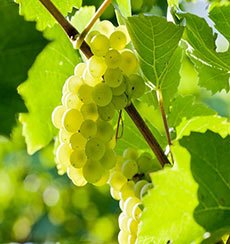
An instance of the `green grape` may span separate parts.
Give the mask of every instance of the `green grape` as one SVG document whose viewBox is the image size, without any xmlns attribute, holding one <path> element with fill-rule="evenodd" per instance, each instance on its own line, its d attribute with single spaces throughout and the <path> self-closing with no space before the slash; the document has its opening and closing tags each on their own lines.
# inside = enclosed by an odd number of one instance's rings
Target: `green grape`
<svg viewBox="0 0 230 244">
<path fill-rule="evenodd" d="M 91 51 L 92 51 L 94 55 L 99 56 L 105 56 L 109 49 L 109 47 L 110 43 L 108 38 L 104 35 L 100 34 L 96 34 L 91 40 L 90 45 Z"/>
<path fill-rule="evenodd" d="M 85 151 L 88 158 L 96 160 L 100 160 L 103 156 L 105 152 L 105 147 L 104 143 L 98 138 L 97 137 L 89 139 L 87 143 L 86 142 Z"/>
<path fill-rule="evenodd" d="M 110 68 L 114 69 L 119 67 L 121 61 L 121 57 L 120 53 L 116 50 L 114 49 L 112 49 L 108 51 L 105 57 L 105 62 L 109 68 Z"/>
<path fill-rule="evenodd" d="M 112 139 L 114 131 L 113 128 L 113 126 L 109 123 L 105 121 L 99 120 L 97 122 L 97 134 L 96 136 L 102 140 L 102 141 L 106 143 L 107 142 L 108 142 Z"/>
<path fill-rule="evenodd" d="M 100 22 L 98 26 L 98 28 L 100 32 L 101 33 L 107 36 L 108 38 L 114 30 L 114 26 L 113 25 L 110 21 L 106 20 L 104 20 Z"/>
<path fill-rule="evenodd" d="M 70 140 L 71 133 L 68 132 L 62 128 L 59 130 L 59 139 L 61 143 L 69 143 L 69 138 Z"/>
<path fill-rule="evenodd" d="M 74 108 L 79 110 L 81 107 L 83 103 L 82 102 L 78 97 L 77 95 L 71 92 L 69 92 L 65 98 L 64 103 L 67 108 Z"/>
<path fill-rule="evenodd" d="M 127 105 L 128 104 L 128 100 L 126 95 L 124 94 L 117 96 L 113 96 L 112 101 L 113 106 L 114 104 L 115 109 L 120 110 L 124 109 Z"/>
<path fill-rule="evenodd" d="M 109 182 L 110 185 L 114 190 L 119 192 L 122 187 L 126 184 L 127 180 L 122 173 L 118 171 L 115 171 L 110 175 Z"/>
<path fill-rule="evenodd" d="M 142 188 L 140 194 L 140 199 L 143 200 L 143 197 L 147 194 L 149 190 L 153 188 L 153 184 L 151 183 L 147 183 L 149 184 L 145 184 Z"/>
<path fill-rule="evenodd" d="M 83 102 L 83 103 L 88 104 L 93 102 L 92 95 L 92 93 L 93 87 L 90 86 L 86 84 L 82 84 L 79 89 L 78 92 L 79 99 Z"/>
<path fill-rule="evenodd" d="M 131 159 L 129 159 L 125 161 L 122 166 L 122 172 L 125 177 L 129 179 L 133 179 L 131 178 L 138 173 L 138 167 L 136 161 Z"/>
<path fill-rule="evenodd" d="M 129 235 L 128 238 L 128 244 L 135 244 L 136 242 L 136 235 Z M 136 234 L 137 234 L 137 233 L 136 232 Z"/>
<path fill-rule="evenodd" d="M 69 159 L 72 166 L 76 168 L 82 168 L 86 162 L 87 160 L 87 158 L 84 150 L 82 150 L 76 149 L 78 150 L 74 150 L 70 155 L 70 159 Z"/>
<path fill-rule="evenodd" d="M 126 216 L 124 212 L 121 212 L 118 218 L 118 223 L 120 223 L 124 217 L 125 219 L 126 217 Z"/>
<path fill-rule="evenodd" d="M 113 69 L 109 68 L 108 68 L 105 73 L 104 78 L 105 81 L 108 86 L 113 87 L 111 88 L 117 87 L 121 84 L 123 80 L 123 76 L 121 70 L 118 68 Z"/>
<path fill-rule="evenodd" d="M 148 181 L 144 180 L 139 180 L 141 181 L 136 182 L 134 189 L 135 195 L 136 197 L 140 198 L 140 196 L 141 190 L 144 185 L 148 184 Z"/>
<path fill-rule="evenodd" d="M 132 11 L 133 10 L 135 12 L 139 12 L 140 11 L 143 4 L 143 0 L 131 0 Z"/>
<path fill-rule="evenodd" d="M 83 175 L 86 180 L 90 183 L 94 183 L 98 182 L 101 178 L 103 174 L 104 170 L 100 163 L 94 159 L 88 159 L 86 163 L 83 168 Z"/>
<path fill-rule="evenodd" d="M 138 98 L 142 96 L 144 94 L 145 90 L 145 85 L 144 81 L 141 76 L 140 76 L 136 74 L 133 74 L 129 76 L 128 86 L 127 90 L 128 94 L 131 98 Z"/>
<path fill-rule="evenodd" d="M 118 240 L 119 244 L 128 244 L 128 241 L 129 233 L 125 231 L 121 230 L 118 235 Z"/>
<path fill-rule="evenodd" d="M 116 96 L 122 95 L 126 90 L 127 86 L 127 82 L 125 77 L 123 75 L 123 80 L 119 86 L 114 88 L 111 88 L 112 90 L 113 95 Z"/>
<path fill-rule="evenodd" d="M 119 206 L 122 211 L 124 210 L 124 200 L 122 198 L 119 202 Z"/>
<path fill-rule="evenodd" d="M 86 41 L 89 45 L 93 37 L 97 35 L 98 34 L 100 34 L 100 32 L 95 30 L 90 32 L 89 32 L 87 36 L 86 37 Z"/>
<path fill-rule="evenodd" d="M 117 32 L 117 30 L 115 31 L 111 34 L 109 39 L 110 47 L 117 50 L 121 50 L 125 48 L 127 41 L 126 35 L 121 31 L 118 30 Z"/>
<path fill-rule="evenodd" d="M 71 148 L 75 150 L 78 149 L 83 149 L 85 147 L 87 140 L 80 132 L 75 132 L 77 133 L 72 134 L 70 138 L 70 144 Z"/>
<path fill-rule="evenodd" d="M 68 176 L 76 186 L 83 186 L 87 184 L 87 182 L 83 175 L 82 168 L 75 168 L 71 166 L 70 166 L 67 171 Z"/>
<path fill-rule="evenodd" d="M 128 148 L 126 149 L 125 149 L 123 153 L 123 157 L 124 159 L 128 159 L 137 160 L 138 156 L 138 153 L 136 149 L 134 148 Z"/>
<path fill-rule="evenodd" d="M 71 149 L 68 144 L 64 143 L 61 143 L 58 147 L 56 153 L 56 158 L 59 163 L 63 165 L 62 166 L 66 169 L 69 165 L 70 161 L 69 163 L 69 158 L 71 151 Z"/>
<path fill-rule="evenodd" d="M 141 203 L 141 200 L 136 197 L 130 197 L 126 199 L 124 205 L 124 211 L 127 216 L 132 217 L 133 213 L 133 209 L 136 204 Z"/>
<path fill-rule="evenodd" d="M 92 95 L 94 102 L 99 106 L 105 106 L 109 104 L 111 102 L 112 98 L 112 93 L 111 88 L 107 85 L 103 83 L 99 83 L 101 84 L 98 84 L 93 88 Z"/>
<path fill-rule="evenodd" d="M 90 75 L 95 78 L 97 78 L 103 76 L 106 70 L 107 66 L 105 62 L 104 58 L 96 56 L 92 56 L 88 61 L 87 63 L 87 67 Z"/>
<path fill-rule="evenodd" d="M 138 227 L 138 222 L 132 218 L 129 218 L 127 225 L 128 223 L 128 231 L 133 235 L 137 235 Z"/>
<path fill-rule="evenodd" d="M 103 174 L 99 181 L 97 181 L 96 183 L 92 183 L 96 186 L 102 186 L 106 184 L 107 184 L 109 178 L 110 172 L 108 170 L 104 170 Z"/>
<path fill-rule="evenodd" d="M 109 149 L 114 149 L 116 145 L 116 137 L 115 136 L 106 144 L 106 148 Z"/>
<path fill-rule="evenodd" d="M 123 72 L 128 75 L 130 75 L 134 73 L 138 70 L 138 61 L 135 55 L 131 50 L 126 49 L 121 52 L 121 60 L 120 67 Z"/>
<path fill-rule="evenodd" d="M 100 119 L 107 121 L 108 121 L 112 120 L 115 114 L 115 108 L 113 104 L 111 103 L 109 103 L 109 104 L 103 107 L 98 107 L 98 111 Z"/>
<path fill-rule="evenodd" d="M 79 130 L 80 126 L 83 121 L 83 117 L 81 113 L 76 109 L 71 108 L 67 110 L 66 110 L 64 114 L 63 113 L 62 124 L 63 126 L 66 131 L 71 132 L 77 132 L 75 131 Z"/>
<path fill-rule="evenodd" d="M 59 129 L 62 128 L 62 119 L 64 114 L 66 110 L 66 107 L 62 105 L 61 105 L 59 106 L 58 106 L 53 110 L 52 115 L 52 122 L 55 127 Z"/>
<path fill-rule="evenodd" d="M 129 181 L 125 184 L 124 184 L 120 190 L 120 198 L 124 200 L 124 201 L 128 198 L 133 196 L 133 197 L 135 196 L 134 189 L 135 184 L 134 182 L 130 180 L 131 181 Z"/>
<path fill-rule="evenodd" d="M 95 78 L 90 75 L 88 69 L 85 69 L 84 73 L 83 74 L 83 78 L 85 82 L 85 84 L 90 85 L 88 86 L 94 87 L 94 86 L 102 81 L 102 77 Z"/>
<path fill-rule="evenodd" d="M 131 40 L 129 34 L 125 25 L 121 25 L 116 28 L 117 31 L 122 31 L 126 36 L 126 40 L 127 38 L 126 46 Z"/>
<path fill-rule="evenodd" d="M 82 77 L 84 72 L 87 67 L 87 64 L 85 63 L 80 63 L 75 67 L 74 71 L 74 75 L 80 77 Z"/>
<path fill-rule="evenodd" d="M 137 160 L 137 162 L 140 174 L 141 173 L 148 173 L 152 172 L 152 170 L 153 160 L 151 154 L 147 152 L 145 152 L 141 154 Z"/>
<path fill-rule="evenodd" d="M 128 216 L 124 216 L 126 217 L 121 218 L 119 222 L 119 226 L 120 230 L 122 230 L 126 232 L 128 232 L 128 222 L 130 217 Z"/>
<path fill-rule="evenodd" d="M 116 200 L 120 200 L 119 191 L 116 191 L 114 188 L 110 187 L 110 193 L 112 197 Z"/>
<path fill-rule="evenodd" d="M 71 93 L 77 94 L 78 91 L 80 87 L 83 83 L 82 79 L 80 77 L 76 76 L 71 76 L 67 81 L 67 87 L 68 91 L 73 92 Z"/>
<path fill-rule="evenodd" d="M 68 91 L 64 92 L 66 93 L 63 93 L 61 100 L 62 103 L 65 107 L 65 101 L 67 95 L 68 97 L 68 94 L 72 93 Z"/>
<path fill-rule="evenodd" d="M 124 158 L 121 156 L 117 156 L 117 162 L 116 160 L 115 170 L 120 171 L 121 171 L 122 165 L 124 162 Z"/>
<path fill-rule="evenodd" d="M 98 119 L 98 112 L 97 105 L 94 103 L 90 103 L 88 104 L 83 104 L 80 111 L 81 111 L 82 114 L 84 119 L 87 120 L 87 119 L 95 121 Z"/>
<path fill-rule="evenodd" d="M 104 155 L 100 161 L 101 165 L 106 169 L 108 170 L 109 169 L 113 168 L 115 166 L 116 162 L 116 153 L 113 151 L 115 150 L 109 149 L 107 150 L 106 150 Z"/>
<path fill-rule="evenodd" d="M 86 138 L 94 137 L 96 135 L 97 131 L 97 124 L 92 120 L 87 120 L 83 121 L 83 122 L 80 128 L 80 133 Z"/>
<path fill-rule="evenodd" d="M 133 207 L 132 212 L 132 218 L 137 221 L 139 221 L 142 211 L 140 207 L 140 205 L 142 204 L 138 203 Z"/>
</svg>

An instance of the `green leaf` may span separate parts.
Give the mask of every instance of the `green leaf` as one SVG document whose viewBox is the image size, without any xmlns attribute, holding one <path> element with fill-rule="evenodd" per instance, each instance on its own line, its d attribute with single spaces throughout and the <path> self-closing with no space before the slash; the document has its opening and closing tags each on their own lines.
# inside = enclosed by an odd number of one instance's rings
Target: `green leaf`
<svg viewBox="0 0 230 244">
<path fill-rule="evenodd" d="M 183 97 L 178 95 L 172 103 L 171 106 L 170 112 L 168 116 L 168 123 L 170 127 L 176 127 L 180 124 L 183 119 L 189 120 L 193 118 L 193 117 L 200 116 L 211 115 L 216 114 L 216 112 L 203 104 L 201 104 L 195 103 L 195 97 L 193 96 L 187 96 Z"/>
<path fill-rule="evenodd" d="M 224 89 L 228 92 L 229 90 L 229 83 L 230 57 L 230 53 L 229 51 L 221 53 L 216 53 L 216 44 L 215 46 L 216 35 L 214 36 L 211 28 L 204 19 L 194 15 L 188 13 L 183 15 L 186 19 L 186 40 L 188 41 L 189 45 L 187 52 L 191 59 L 194 63 L 199 75 L 199 85 L 211 91 L 213 94 Z"/>
<path fill-rule="evenodd" d="M 176 6 L 178 6 L 179 5 L 178 0 L 169 0 L 167 1 L 169 6 L 169 7 Z"/>
<path fill-rule="evenodd" d="M 184 136 L 189 136 L 192 131 L 205 133 L 208 129 L 222 136 L 223 138 L 230 134 L 230 123 L 228 119 L 227 118 L 223 118 L 219 116 L 215 115 L 211 115 L 209 116 L 202 116 L 194 117 L 189 120 L 183 120 L 177 128 L 176 127 L 177 136 L 176 140 L 180 139 Z"/>
<path fill-rule="evenodd" d="M 46 38 L 53 40 L 38 56 L 33 66 L 29 72 L 27 81 L 26 81 L 17 89 L 24 99 L 29 113 L 21 114 L 20 119 L 23 125 L 23 135 L 25 136 L 27 145 L 28 151 L 31 154 L 35 152 L 48 144 L 52 139 L 56 135 L 57 131 L 52 124 L 51 119 L 51 115 L 54 108 L 61 103 L 62 87 L 66 79 L 73 74 L 75 65 L 80 62 L 79 54 L 74 50 L 71 43 L 61 28 L 57 24 L 52 28 L 47 30 L 45 33 Z"/>
<path fill-rule="evenodd" d="M 138 243 L 153 243 L 164 244 L 170 241 L 177 244 L 192 243 L 208 243 L 212 244 L 220 240 L 223 234 L 230 231 L 230 166 L 229 162 L 230 154 L 230 136 L 223 139 L 217 134 L 209 131 L 204 134 L 197 133 L 193 133 L 188 137 L 183 138 L 179 143 L 187 149 L 177 146 L 174 147 L 174 153 L 177 163 L 172 169 L 166 168 L 151 175 L 155 186 L 144 199 L 144 204 L 145 208 L 142 215 L 142 224 L 139 232 Z"/>
<path fill-rule="evenodd" d="M 226 37 L 229 42 L 230 40 L 230 34 L 229 30 L 230 22 L 230 18 L 229 14 L 230 10 L 230 4 L 228 3 L 213 3 L 210 7 L 209 17 L 213 20 L 215 24 L 215 28 L 222 34 Z"/>
<path fill-rule="evenodd" d="M 183 31 L 183 27 L 179 27 L 168 21 L 163 17 L 138 15 L 137 16 L 129 17 L 126 22 L 127 27 L 134 46 L 137 52 L 142 70 L 147 79 L 157 88 L 159 88 L 164 80 L 167 73 L 172 66 L 170 63 L 171 59 L 175 58 L 173 55 L 178 46 L 178 42 L 180 41 Z"/>
<path fill-rule="evenodd" d="M 16 113 L 22 112 L 26 111 L 24 104 L 17 92 L 17 86 L 27 78 L 27 72 L 33 63 L 38 53 L 43 49 L 47 42 L 35 28 L 35 24 L 24 21 L 23 17 L 18 15 L 18 6 L 15 4 L 5 0 L 0 2 L 0 21 L 1 25 L 0 32 L 0 104 L 0 134 L 9 135 L 12 127 L 16 124 Z"/>
<path fill-rule="evenodd" d="M 52 28 L 53 24 L 54 26 L 55 20 L 45 7 L 38 1 L 40 0 L 15 0 L 16 2 L 20 4 L 20 14 L 24 16 L 26 20 L 32 21 L 36 21 L 37 23 L 37 28 L 40 30 L 44 30 L 47 26 Z M 63 15 L 66 16 L 68 12 L 71 12 L 73 7 L 80 8 L 82 4 L 82 0 L 61 0 L 63 1 L 57 0 L 52 0 L 52 2 Z"/>
<path fill-rule="evenodd" d="M 112 2 L 114 6 L 122 16 L 126 18 L 130 16 L 131 16 L 131 4 L 130 0 L 113 0 Z"/>
</svg>

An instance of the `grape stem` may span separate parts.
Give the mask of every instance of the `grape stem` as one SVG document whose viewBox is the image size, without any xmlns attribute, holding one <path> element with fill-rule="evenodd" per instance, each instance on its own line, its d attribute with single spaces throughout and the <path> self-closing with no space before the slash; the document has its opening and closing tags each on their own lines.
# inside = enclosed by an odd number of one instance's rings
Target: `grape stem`
<svg viewBox="0 0 230 244">
<path fill-rule="evenodd" d="M 171 149 L 172 143 L 171 137 L 170 136 L 169 129 L 166 116 L 163 102 L 163 97 L 161 89 L 160 88 L 157 90 L 158 100 L 160 107 L 162 117 L 165 130 L 168 143 L 170 152 L 171 160 L 172 160 L 172 164 L 174 164 L 174 159 L 173 154 Z"/>
<path fill-rule="evenodd" d="M 95 23 L 103 13 L 105 10 L 109 5 L 112 1 L 113 0 L 105 0 L 101 5 L 99 9 L 96 12 L 87 25 L 83 31 L 77 39 L 77 46 L 76 48 L 80 47 L 86 36 Z"/>
<path fill-rule="evenodd" d="M 122 110 L 119 111 L 119 112 L 117 125 L 116 130 L 115 136 L 116 142 L 119 138 L 120 140 L 123 134 L 123 125 L 124 127 L 123 123 L 122 114 Z M 120 123 L 121 121 L 122 129 L 120 136 L 118 135 L 120 126 Z"/>
<path fill-rule="evenodd" d="M 124 109 L 126 110 L 126 111 L 137 127 L 147 142 L 159 161 L 161 163 L 162 167 L 166 164 L 170 164 L 170 163 L 159 144 L 142 118 L 132 103 Z M 70 24 L 56 7 L 50 0 L 39 0 L 43 5 L 56 20 L 61 26 L 71 41 L 75 41 L 79 33 L 75 27 Z M 88 45 L 84 40 L 81 45 L 80 49 L 84 54 L 87 57 L 85 58 L 89 58 L 93 55 Z"/>
<path fill-rule="evenodd" d="M 230 234 L 226 243 L 226 244 L 230 244 Z"/>
</svg>

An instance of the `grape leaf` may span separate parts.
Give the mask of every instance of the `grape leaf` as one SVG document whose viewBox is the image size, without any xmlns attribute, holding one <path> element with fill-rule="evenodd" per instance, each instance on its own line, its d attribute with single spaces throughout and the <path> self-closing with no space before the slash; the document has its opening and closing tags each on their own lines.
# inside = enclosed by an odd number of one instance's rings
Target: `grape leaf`
<svg viewBox="0 0 230 244">
<path fill-rule="evenodd" d="M 195 97 L 191 96 L 187 96 L 183 97 L 178 95 L 172 103 L 171 106 L 170 112 L 168 116 L 168 123 L 170 127 L 176 127 L 181 123 L 182 119 L 186 118 L 188 120 L 196 116 L 200 116 L 211 115 L 216 114 L 216 112 L 210 108 L 202 104 L 195 103 Z"/>
<path fill-rule="evenodd" d="M 169 6 L 169 7 L 176 6 L 178 6 L 179 5 L 178 0 L 169 0 L 167 1 Z"/>
<path fill-rule="evenodd" d="M 130 1 L 132 0 L 113 0 L 112 2 L 114 6 L 119 12 L 123 17 L 127 17 L 131 16 L 131 3 Z"/>
<path fill-rule="evenodd" d="M 19 5 L 20 3 L 20 14 L 24 16 L 26 20 L 32 21 L 36 21 L 37 23 L 37 29 L 42 30 L 44 30 L 47 26 L 52 28 L 53 24 L 54 26 L 55 20 L 45 7 L 38 1 L 40 0 L 15 0 Z M 63 1 L 56 0 L 52 0 L 52 2 L 64 16 L 67 16 L 67 13 L 72 11 L 72 7 L 80 8 L 82 4 L 82 0 L 61 0 Z"/>
<path fill-rule="evenodd" d="M 212 27 L 209 27 L 207 23 L 204 19 L 192 14 L 186 13 L 188 14 L 182 14 L 186 19 L 186 39 L 189 44 L 187 51 L 188 54 L 195 65 L 195 67 L 199 75 L 199 85 L 211 91 L 213 94 L 224 89 L 228 92 L 229 90 L 229 84 L 230 56 L 230 51 L 219 53 L 216 52 L 216 44 L 215 46 L 216 35 L 213 35 Z"/>
<path fill-rule="evenodd" d="M 192 133 L 189 137 L 185 137 L 179 142 L 184 148 L 178 146 L 174 146 L 174 153 L 177 164 L 172 169 L 166 168 L 151 175 L 155 186 L 144 199 L 144 204 L 145 208 L 142 215 L 142 224 L 139 231 L 138 243 L 154 243 L 163 244 L 168 243 L 169 240 L 174 243 L 180 244 L 189 243 L 208 243 L 213 244 L 220 240 L 223 234 L 230 231 L 230 176 L 229 172 L 230 168 L 229 160 L 230 156 L 230 136 L 223 139 L 217 134 L 208 131 L 204 134 Z"/>
<path fill-rule="evenodd" d="M 56 135 L 57 131 L 52 124 L 51 119 L 51 115 L 54 108 L 61 103 L 62 87 L 66 79 L 73 74 L 75 65 L 80 62 L 79 54 L 74 50 L 71 43 L 61 28 L 57 24 L 55 26 L 45 31 L 45 37 L 53 41 L 49 44 L 46 47 L 38 56 L 33 66 L 29 72 L 27 81 L 20 85 L 18 89 L 19 92 L 25 101 L 29 113 L 21 114 L 20 119 L 23 125 L 23 135 L 25 136 L 27 145 L 28 152 L 31 154 L 35 152 L 48 144 L 52 139 Z"/>
<path fill-rule="evenodd" d="M 183 120 L 177 128 L 176 127 L 177 136 L 176 140 L 180 139 L 184 136 L 189 136 L 192 131 L 205 133 L 208 130 L 210 130 L 221 135 L 223 138 L 230 134 L 230 123 L 228 119 L 227 118 L 223 118 L 219 116 L 215 115 L 211 115 L 209 116 L 202 116 L 194 117 L 189 120 Z"/>
<path fill-rule="evenodd" d="M 47 42 L 35 28 L 35 23 L 31 23 L 24 21 L 23 17 L 18 15 L 18 6 L 11 2 L 4 0 L 0 2 L 0 22 L 1 24 L 0 33 L 0 106 L 1 115 L 0 116 L 0 134 L 9 135 L 12 127 L 16 124 L 16 113 L 27 111 L 24 104 L 16 89 L 18 85 L 26 79 L 28 70 L 33 63 L 38 53 L 43 49 Z"/>
</svg>

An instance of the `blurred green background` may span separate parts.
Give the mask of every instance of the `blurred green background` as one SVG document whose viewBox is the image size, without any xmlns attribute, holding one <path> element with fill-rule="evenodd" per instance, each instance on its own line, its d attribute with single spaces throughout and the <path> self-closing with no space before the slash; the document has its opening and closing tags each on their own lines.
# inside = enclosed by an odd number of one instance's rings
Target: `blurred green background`
<svg viewBox="0 0 230 244">
<path fill-rule="evenodd" d="M 66 175 L 60 176 L 57 172 L 54 161 L 53 148 L 52 144 L 32 156 L 27 155 L 24 139 L 21 134 L 21 126 L 19 125 L 13 130 L 11 139 L 0 137 L 0 243 L 15 242 L 43 242 L 80 243 L 117 243 L 118 226 L 117 217 L 120 212 L 118 202 L 112 199 L 109 192 L 109 186 L 97 187 L 90 185 L 80 188 L 76 187 Z M 213 96 L 205 90 L 198 87 L 197 82 L 197 75 L 189 59 L 185 55 L 181 72 L 182 78 L 179 90 L 180 94 L 185 95 L 194 94 L 197 100 L 206 104 L 217 111 L 221 116 L 230 117 L 230 96 L 223 92 Z M 156 15 L 166 16 L 167 10 L 167 5 L 166 1 L 160 0 L 143 0 L 142 5 L 140 0 L 135 6 L 133 0 L 134 14 L 141 12 Z M 115 15 L 112 7 L 109 7 L 107 11 L 103 14 L 102 18 L 111 19 L 115 24 Z M 99 7 L 103 0 L 85 0 L 84 4 Z"/>
</svg>

